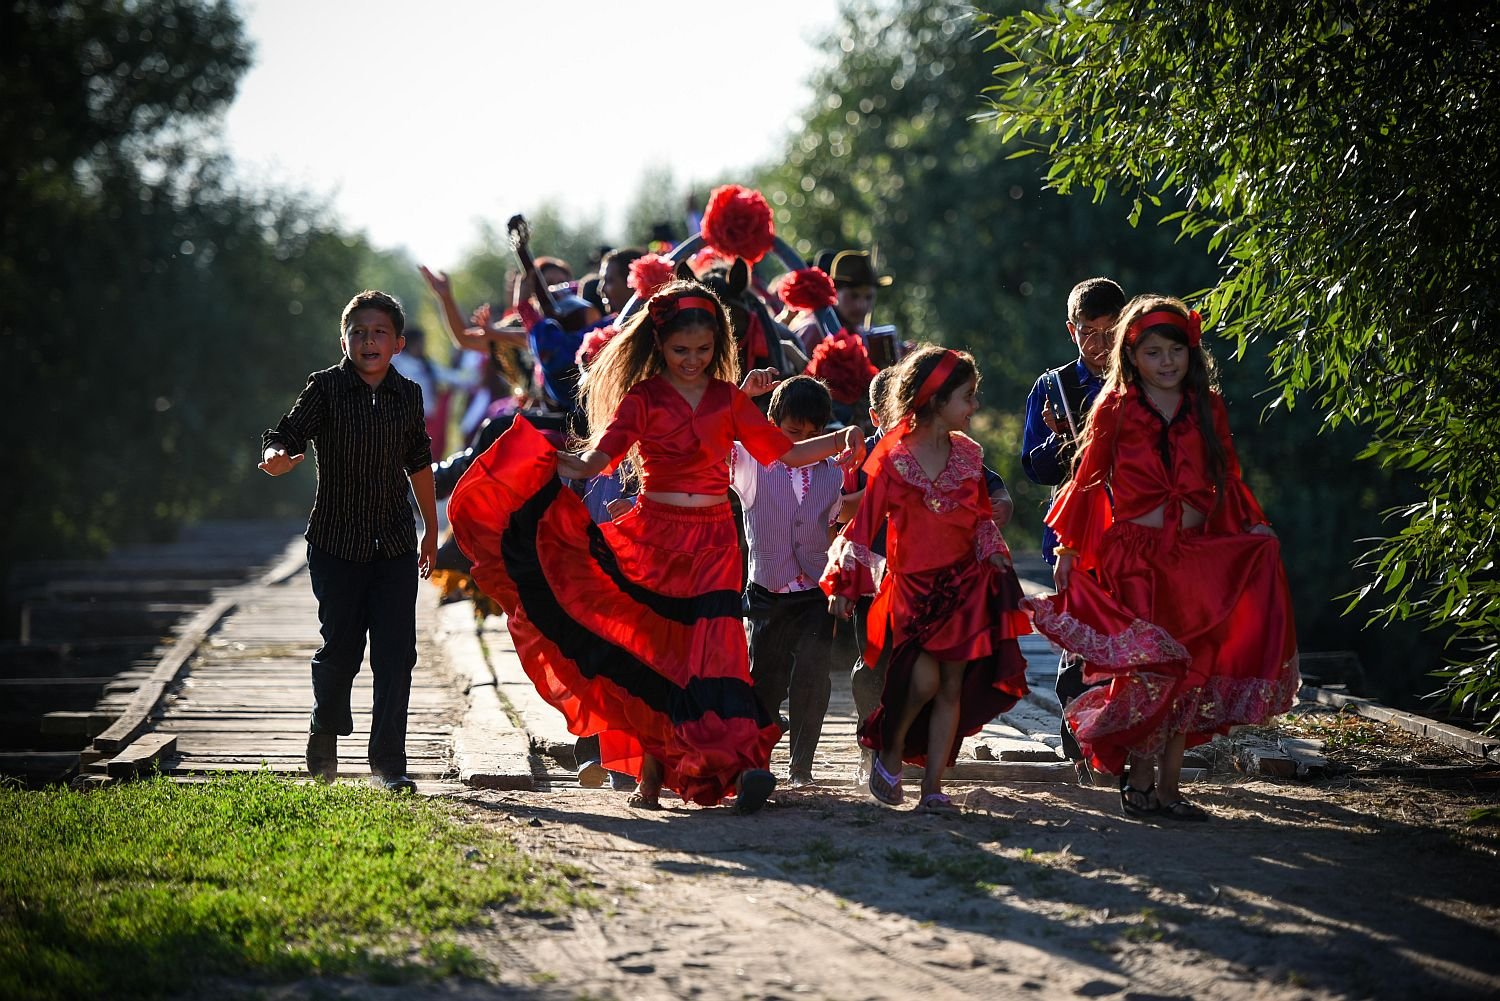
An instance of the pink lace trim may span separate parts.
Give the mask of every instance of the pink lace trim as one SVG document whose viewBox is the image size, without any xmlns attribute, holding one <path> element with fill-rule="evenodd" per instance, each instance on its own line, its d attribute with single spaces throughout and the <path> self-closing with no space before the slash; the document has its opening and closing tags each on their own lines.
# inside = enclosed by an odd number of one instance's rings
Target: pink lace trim
<svg viewBox="0 0 1500 1001">
<path fill-rule="evenodd" d="M 959 493 L 965 484 L 982 476 L 983 449 L 978 443 L 958 432 L 950 434 L 951 448 L 949 460 L 936 480 L 930 480 L 903 440 L 894 447 L 891 453 L 891 463 L 904 480 L 923 491 L 925 505 L 936 514 L 947 514 L 959 507 L 959 501 L 950 495 Z"/>
<path fill-rule="evenodd" d="M 870 569 L 875 584 L 878 588 L 886 569 L 886 559 L 872 551 L 868 547 L 853 542 L 841 534 L 835 537 L 830 546 L 824 573 L 825 578 L 832 572 L 846 577 L 855 575 L 857 566 L 862 565 Z"/>
<path fill-rule="evenodd" d="M 1298 658 L 1294 653 L 1273 679 L 1214 677 L 1202 686 L 1175 691 L 1175 679 L 1169 676 L 1143 672 L 1118 677 L 1113 685 L 1089 689 L 1068 705 L 1064 713 L 1082 744 L 1109 743 L 1112 735 L 1140 729 L 1141 724 L 1156 720 L 1149 733 L 1128 748 L 1130 752 L 1147 756 L 1159 753 L 1170 736 L 1177 733 L 1202 734 L 1221 732 L 1231 726 L 1263 723 L 1293 707 L 1300 685 Z"/>
<path fill-rule="evenodd" d="M 975 552 L 977 560 L 982 561 L 997 553 L 1004 555 L 1008 560 L 1011 556 L 1009 548 L 1005 542 L 999 528 L 990 520 L 986 519 L 980 521 L 976 529 L 975 540 Z"/>
<path fill-rule="evenodd" d="M 1185 664 L 1191 661 L 1190 653 L 1163 628 L 1136 618 L 1125 631 L 1112 635 L 1103 634 L 1067 613 L 1059 613 L 1051 601 L 1041 597 L 1027 597 L 1020 601 L 1021 608 L 1032 615 L 1035 628 L 1069 651 L 1078 655 L 1089 665 L 1112 669 L 1105 676 L 1118 673 L 1118 669 L 1176 662 Z M 1101 680 L 1086 673 L 1085 681 Z"/>
</svg>

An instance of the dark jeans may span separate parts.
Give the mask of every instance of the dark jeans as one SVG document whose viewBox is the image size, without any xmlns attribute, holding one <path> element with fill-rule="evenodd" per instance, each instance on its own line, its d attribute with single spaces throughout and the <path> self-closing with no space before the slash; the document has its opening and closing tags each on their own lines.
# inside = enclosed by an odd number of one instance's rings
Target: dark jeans
<svg viewBox="0 0 1500 1001">
<path fill-rule="evenodd" d="M 814 756 L 831 695 L 830 671 L 834 621 L 827 611 L 827 599 L 820 589 L 778 595 L 752 582 L 746 589 L 746 605 L 751 624 L 749 643 L 750 670 L 757 699 L 772 719 L 777 718 L 783 700 L 788 700 L 790 775 L 810 778 Z"/>
<path fill-rule="evenodd" d="M 407 767 L 405 743 L 412 672 L 416 662 L 415 604 L 418 580 L 416 553 L 362 563 L 343 560 L 309 544 L 308 563 L 313 592 L 318 601 L 322 645 L 311 660 L 314 701 L 310 731 L 346 736 L 352 733 L 351 688 L 362 662 L 368 633 L 374 692 L 368 756 L 372 772 L 385 775 L 403 775 Z"/>
<path fill-rule="evenodd" d="M 890 650 L 883 650 L 880 660 L 876 665 L 867 666 L 862 656 L 868 627 L 868 613 L 873 602 L 873 596 L 863 596 L 856 601 L 853 618 L 853 637 L 857 650 L 850 677 L 852 694 L 860 723 L 869 716 L 879 704 L 882 697 Z"/>
<path fill-rule="evenodd" d="M 1068 704 L 1091 687 L 1083 682 L 1083 660 L 1072 653 L 1064 652 L 1060 658 L 1055 689 L 1062 706 L 1066 708 Z M 1083 754 L 1064 715 L 1060 727 L 1063 751 L 1068 760 L 1075 761 L 1083 760 Z"/>
</svg>

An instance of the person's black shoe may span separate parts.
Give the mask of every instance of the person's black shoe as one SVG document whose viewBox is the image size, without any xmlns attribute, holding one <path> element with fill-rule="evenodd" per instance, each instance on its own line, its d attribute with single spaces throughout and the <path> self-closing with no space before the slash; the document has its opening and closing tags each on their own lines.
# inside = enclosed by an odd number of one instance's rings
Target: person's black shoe
<svg viewBox="0 0 1500 1001">
<path fill-rule="evenodd" d="M 336 780 L 338 771 L 337 738 L 336 734 L 318 733 L 310 733 L 306 750 L 306 763 L 309 774 L 312 778 L 325 783 L 331 783 Z"/>
<path fill-rule="evenodd" d="M 388 775 L 379 773 L 372 773 L 370 777 L 371 784 L 378 788 L 395 793 L 415 793 L 417 787 L 415 781 L 405 774 Z"/>
<path fill-rule="evenodd" d="M 738 784 L 738 792 L 735 805 L 735 811 L 740 814 L 753 814 L 763 807 L 776 786 L 775 776 L 769 771 L 764 769 L 750 769 L 741 773 Z"/>
</svg>

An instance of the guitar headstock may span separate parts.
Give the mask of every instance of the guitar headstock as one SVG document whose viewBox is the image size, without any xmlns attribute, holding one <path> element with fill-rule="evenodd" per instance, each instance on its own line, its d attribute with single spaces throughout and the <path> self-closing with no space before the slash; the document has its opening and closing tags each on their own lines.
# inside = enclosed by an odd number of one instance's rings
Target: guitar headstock
<svg viewBox="0 0 1500 1001">
<path fill-rule="evenodd" d="M 513 251 L 520 251 L 525 249 L 529 243 L 531 233 L 529 224 L 523 214 L 516 214 L 507 221 L 506 227 Z"/>
</svg>

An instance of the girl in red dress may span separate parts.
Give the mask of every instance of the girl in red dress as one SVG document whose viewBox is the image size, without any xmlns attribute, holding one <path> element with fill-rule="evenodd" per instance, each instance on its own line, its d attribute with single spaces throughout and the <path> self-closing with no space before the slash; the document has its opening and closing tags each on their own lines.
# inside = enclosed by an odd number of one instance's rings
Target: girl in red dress
<svg viewBox="0 0 1500 1001">
<path fill-rule="evenodd" d="M 1055 597 L 1025 599 L 1038 630 L 1085 660 L 1085 681 L 1106 682 L 1072 701 L 1064 712 L 1095 767 L 1121 775 L 1121 805 L 1127 813 L 1183 820 L 1207 820 L 1206 812 L 1180 795 L 1179 780 L 1185 749 L 1239 724 L 1258 724 L 1290 707 L 1300 684 L 1292 606 L 1275 534 L 1241 476 L 1210 354 L 1202 348 L 1199 315 L 1174 298 L 1148 294 L 1131 300 L 1117 322 L 1112 366 L 1092 411 L 1072 479 L 1046 517 L 1059 539 Z"/>
<path fill-rule="evenodd" d="M 526 672 L 545 699 L 563 712 L 576 736 L 599 735 L 603 767 L 640 778 L 633 805 L 656 809 L 663 784 L 692 802 L 710 806 L 735 793 L 741 813 L 760 808 L 775 785 L 767 764 L 780 732 L 752 692 L 741 608 L 741 560 L 729 491 L 728 453 L 736 439 L 761 463 L 808 464 L 845 450 L 854 462 L 864 453 L 858 428 L 827 434 L 793 445 L 739 387 L 734 342 L 722 302 L 697 282 L 678 281 L 657 291 L 597 355 L 582 389 L 592 446 L 578 455 L 555 450 L 521 417 L 463 477 L 447 509 L 461 548 L 474 560 L 473 578 L 508 611 L 509 629 Z M 557 476 L 580 480 L 612 470 L 628 456 L 640 476 L 640 501 L 627 514 L 598 526 Z M 759 369 L 747 376 L 744 389 L 757 395 L 775 385 L 774 372 Z"/>
<path fill-rule="evenodd" d="M 879 801 L 898 806 L 904 797 L 900 776 L 903 760 L 925 766 L 918 809 L 932 813 L 957 809 L 941 789 L 942 770 L 953 763 L 962 740 L 1026 695 L 1025 663 L 1015 638 L 1031 629 L 1018 604 L 1022 592 L 992 512 L 983 472 L 982 448 L 965 434 L 977 405 L 978 372 L 969 354 L 929 346 L 901 361 L 888 410 L 898 419 L 867 460 L 868 484 L 855 516 L 831 547 L 822 583 L 832 613 L 846 618 L 874 575 L 881 581 L 869 614 L 864 664 L 875 665 L 888 644 L 891 655 L 880 703 L 859 726 L 860 743 L 874 752 L 868 788 Z M 889 521 L 885 561 L 871 554 L 870 543 Z"/>
</svg>

